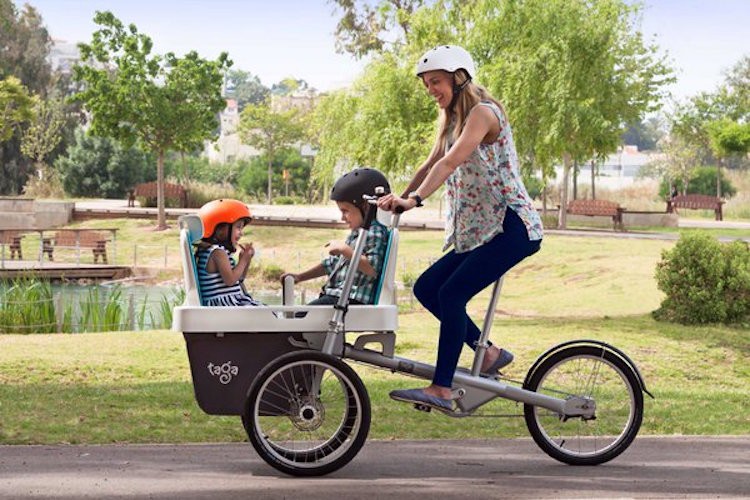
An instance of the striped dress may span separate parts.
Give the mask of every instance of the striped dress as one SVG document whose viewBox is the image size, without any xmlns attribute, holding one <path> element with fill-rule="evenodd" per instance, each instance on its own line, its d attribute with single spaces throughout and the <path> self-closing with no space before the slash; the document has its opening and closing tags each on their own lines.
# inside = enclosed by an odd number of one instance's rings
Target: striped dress
<svg viewBox="0 0 750 500">
<path fill-rule="evenodd" d="M 198 279 L 201 293 L 202 303 L 205 306 L 260 306 L 264 304 L 252 298 L 243 288 L 240 280 L 229 286 L 226 286 L 219 272 L 210 273 L 206 270 L 207 264 L 211 255 L 214 251 L 222 251 L 226 253 L 233 269 L 237 263 L 228 251 L 222 245 L 213 245 L 209 247 L 199 247 L 196 252 L 196 263 L 198 274 Z"/>
</svg>

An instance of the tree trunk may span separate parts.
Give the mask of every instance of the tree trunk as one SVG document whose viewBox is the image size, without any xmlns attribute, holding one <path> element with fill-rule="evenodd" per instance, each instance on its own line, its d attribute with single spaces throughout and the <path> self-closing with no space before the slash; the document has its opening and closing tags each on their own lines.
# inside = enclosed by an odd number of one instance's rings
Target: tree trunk
<svg viewBox="0 0 750 500">
<path fill-rule="evenodd" d="M 720 157 L 717 161 L 717 173 L 716 186 L 717 198 L 721 198 L 722 194 L 721 189 L 721 168 L 722 160 Z"/>
<path fill-rule="evenodd" d="M 267 203 L 270 205 L 272 202 L 272 176 L 273 172 L 272 168 L 273 160 L 273 149 L 269 147 L 268 152 L 268 174 L 267 197 Z"/>
<path fill-rule="evenodd" d="M 592 158 L 591 163 L 591 199 L 596 199 L 595 186 L 595 162 Z"/>
<path fill-rule="evenodd" d="M 158 217 L 156 230 L 164 230 L 168 227 L 166 223 L 165 208 L 164 185 L 164 151 L 160 150 L 158 153 L 157 162 L 157 197 Z"/>
<path fill-rule="evenodd" d="M 567 225 L 567 212 L 568 186 L 570 174 L 571 158 L 570 154 L 566 152 L 567 153 L 563 153 L 563 174 L 560 207 L 558 229 L 566 229 Z"/>
</svg>

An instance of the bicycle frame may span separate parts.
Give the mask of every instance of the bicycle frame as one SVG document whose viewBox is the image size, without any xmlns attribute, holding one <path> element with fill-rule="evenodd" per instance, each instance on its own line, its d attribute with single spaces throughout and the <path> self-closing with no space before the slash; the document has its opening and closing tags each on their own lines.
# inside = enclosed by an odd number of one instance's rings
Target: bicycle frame
<svg viewBox="0 0 750 500">
<path fill-rule="evenodd" d="M 454 376 L 454 390 L 457 394 L 456 403 L 460 411 L 455 412 L 455 416 L 465 416 L 485 403 L 497 397 L 542 407 L 566 416 L 581 416 L 585 418 L 593 415 L 594 407 L 588 399 L 574 397 L 566 399 L 552 397 L 506 384 L 500 381 L 480 376 L 481 365 L 486 351 L 489 346 L 488 341 L 495 309 L 502 288 L 503 276 L 494 285 L 488 309 L 486 313 L 480 337 L 478 341 L 470 374 L 465 374 L 458 370 Z M 385 355 L 376 351 L 344 345 L 343 339 L 345 332 L 344 318 L 348 308 L 348 300 L 357 267 L 352 265 L 348 270 L 343 288 L 327 333 L 320 349 L 323 353 L 342 357 L 426 379 L 431 379 L 435 371 L 435 366 L 408 359 Z M 366 229 L 360 227 L 351 262 L 359 262 L 366 240 Z M 394 213 L 393 226 L 397 228 L 400 216 Z"/>
</svg>

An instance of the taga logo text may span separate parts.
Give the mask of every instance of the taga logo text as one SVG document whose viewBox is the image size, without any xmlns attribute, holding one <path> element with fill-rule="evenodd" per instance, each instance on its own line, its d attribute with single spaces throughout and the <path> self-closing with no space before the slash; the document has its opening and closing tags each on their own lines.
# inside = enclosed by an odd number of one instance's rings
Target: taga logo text
<svg viewBox="0 0 750 500">
<path fill-rule="evenodd" d="M 209 361 L 208 368 L 209 372 L 211 375 L 219 378 L 220 383 L 225 385 L 230 383 L 234 377 L 238 374 L 239 368 L 231 364 L 231 361 L 228 361 L 220 365 L 216 365 L 210 362 Z"/>
</svg>

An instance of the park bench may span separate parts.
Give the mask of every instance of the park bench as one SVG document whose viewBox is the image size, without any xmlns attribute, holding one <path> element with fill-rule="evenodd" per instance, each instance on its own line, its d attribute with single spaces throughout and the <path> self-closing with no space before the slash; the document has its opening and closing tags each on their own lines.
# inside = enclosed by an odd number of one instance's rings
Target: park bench
<svg viewBox="0 0 750 500">
<path fill-rule="evenodd" d="M 10 253 L 10 259 L 14 259 L 17 254 L 19 260 L 23 259 L 21 244 L 23 234 L 17 231 L 11 230 L 0 230 L 0 245 L 8 246 Z"/>
<path fill-rule="evenodd" d="M 715 220 L 719 221 L 723 220 L 722 207 L 724 201 L 717 197 L 708 195 L 694 194 L 688 194 L 686 195 L 676 195 L 667 200 L 667 213 L 677 213 L 677 209 L 703 209 L 714 210 L 715 216 Z"/>
<path fill-rule="evenodd" d="M 585 199 L 577 199 L 569 202 L 567 208 L 567 213 L 574 215 L 597 216 L 608 216 L 612 218 L 615 230 L 624 230 L 623 219 L 623 213 L 625 209 L 615 202 L 607 200 L 603 200 L 597 199 L 593 200 Z"/>
<path fill-rule="evenodd" d="M 128 203 L 130 207 L 132 202 L 134 202 L 134 197 L 141 197 L 153 199 L 157 199 L 157 183 L 156 181 L 136 185 L 129 196 Z M 165 199 L 175 199 L 179 201 L 181 208 L 187 208 L 187 192 L 183 186 L 176 184 L 164 183 L 164 193 Z"/>
<path fill-rule="evenodd" d="M 43 253 L 47 254 L 50 261 L 54 260 L 53 254 L 55 248 L 71 248 L 75 249 L 86 248 L 91 248 L 94 259 L 94 263 L 98 263 L 100 256 L 104 264 L 108 263 L 106 244 L 109 239 L 105 233 L 92 230 L 61 230 L 56 232 L 53 238 L 43 238 Z"/>
</svg>

